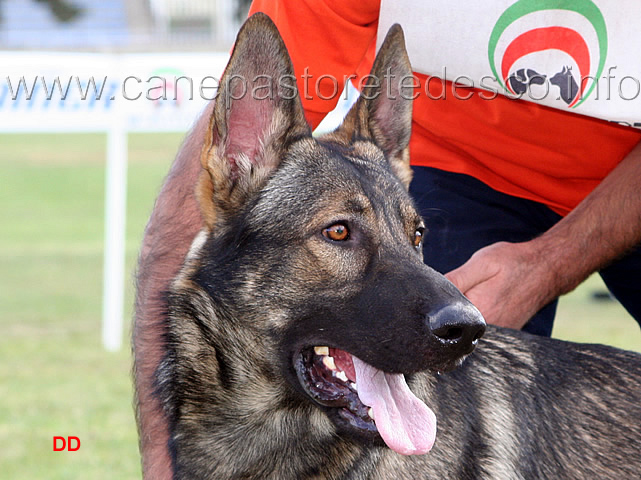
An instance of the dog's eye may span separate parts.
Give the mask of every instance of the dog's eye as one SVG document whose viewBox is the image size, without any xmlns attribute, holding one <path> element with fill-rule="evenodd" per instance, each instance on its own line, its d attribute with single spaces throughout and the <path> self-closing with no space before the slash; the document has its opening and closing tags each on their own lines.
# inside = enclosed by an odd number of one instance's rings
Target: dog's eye
<svg viewBox="0 0 641 480">
<path fill-rule="evenodd" d="M 424 228 L 420 227 L 415 231 L 414 235 L 413 244 L 416 249 L 420 249 L 422 245 L 423 239 Z"/>
<path fill-rule="evenodd" d="M 346 241 L 349 237 L 349 231 L 346 225 L 341 223 L 337 223 L 328 227 L 323 230 L 323 235 L 327 238 L 333 241 Z"/>
</svg>

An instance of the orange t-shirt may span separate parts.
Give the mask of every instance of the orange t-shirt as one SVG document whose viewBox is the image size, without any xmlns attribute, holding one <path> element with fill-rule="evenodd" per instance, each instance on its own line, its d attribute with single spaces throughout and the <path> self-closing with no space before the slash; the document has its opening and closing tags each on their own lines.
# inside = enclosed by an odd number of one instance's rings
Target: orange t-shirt
<svg viewBox="0 0 641 480">
<path fill-rule="evenodd" d="M 414 103 L 410 158 L 413 165 L 428 166 L 452 172 L 467 174 L 504 193 L 540 202 L 564 215 L 574 208 L 627 154 L 641 139 L 641 131 L 600 120 L 498 95 L 493 100 L 485 100 L 491 93 L 469 88 L 457 89 L 458 99 L 454 94 L 451 83 L 417 74 L 422 86 Z M 359 2 L 346 2 L 342 0 L 255 0 L 250 13 L 261 11 L 269 15 L 279 28 L 292 58 L 303 105 L 308 120 L 314 128 L 335 105 L 349 75 L 356 74 L 357 79 L 369 73 L 374 59 L 380 0 L 363 0 Z"/>
</svg>

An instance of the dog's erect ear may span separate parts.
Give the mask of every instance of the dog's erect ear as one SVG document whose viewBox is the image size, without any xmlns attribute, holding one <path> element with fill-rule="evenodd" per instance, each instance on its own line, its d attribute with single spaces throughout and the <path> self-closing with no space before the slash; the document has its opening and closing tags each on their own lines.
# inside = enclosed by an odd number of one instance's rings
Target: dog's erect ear
<svg viewBox="0 0 641 480">
<path fill-rule="evenodd" d="M 250 194 L 262 186 L 271 173 L 278 167 L 284 151 L 291 139 L 311 134 L 311 130 L 305 119 L 298 94 L 292 63 L 283 41 L 276 27 L 268 16 L 258 13 L 248 19 L 240 30 L 229 62 L 220 83 L 219 91 L 209 126 L 208 136 L 202 151 L 201 160 L 204 170 L 199 181 L 198 195 L 205 225 L 211 229 L 219 218 L 240 207 Z"/>
<path fill-rule="evenodd" d="M 387 157 L 395 174 L 408 188 L 413 174 L 409 164 L 409 142 L 411 130 L 412 105 L 414 77 L 406 50 L 403 32 L 399 24 L 395 24 L 390 29 L 377 55 L 371 72 L 361 92 L 360 97 L 347 115 L 343 123 L 332 135 L 337 135 L 347 142 L 360 138 L 371 139 L 381 148 Z"/>
</svg>

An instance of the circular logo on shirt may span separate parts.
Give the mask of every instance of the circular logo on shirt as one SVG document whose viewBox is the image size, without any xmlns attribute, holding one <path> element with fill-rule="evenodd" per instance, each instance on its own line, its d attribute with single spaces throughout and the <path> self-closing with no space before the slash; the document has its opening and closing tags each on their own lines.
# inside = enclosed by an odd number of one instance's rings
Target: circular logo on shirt
<svg viewBox="0 0 641 480">
<path fill-rule="evenodd" d="M 604 68 L 608 48 L 606 24 L 600 9 L 591 0 L 519 0 L 502 13 L 491 33 L 488 46 L 488 55 L 492 72 L 504 89 L 517 96 L 521 96 L 529 91 L 542 98 L 553 92 L 556 99 L 570 109 L 577 107 L 591 95 Z"/>
</svg>

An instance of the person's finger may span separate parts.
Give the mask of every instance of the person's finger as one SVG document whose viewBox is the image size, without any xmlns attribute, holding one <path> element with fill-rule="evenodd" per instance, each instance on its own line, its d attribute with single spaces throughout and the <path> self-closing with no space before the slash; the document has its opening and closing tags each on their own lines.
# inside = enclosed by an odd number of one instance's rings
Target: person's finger
<svg viewBox="0 0 641 480">
<path fill-rule="evenodd" d="M 486 271 L 483 269 L 478 268 L 478 263 L 472 258 L 461 266 L 445 274 L 445 277 L 455 285 L 460 290 L 465 294 L 467 292 L 476 286 L 489 278 Z"/>
</svg>

